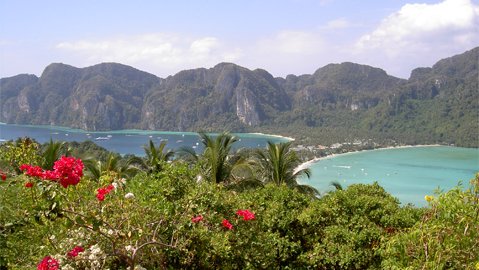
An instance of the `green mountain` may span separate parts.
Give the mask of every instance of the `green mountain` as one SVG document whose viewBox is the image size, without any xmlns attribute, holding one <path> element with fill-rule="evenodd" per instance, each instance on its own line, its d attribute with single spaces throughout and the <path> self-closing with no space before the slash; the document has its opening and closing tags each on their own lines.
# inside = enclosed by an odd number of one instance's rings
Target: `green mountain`
<svg viewBox="0 0 479 270">
<path fill-rule="evenodd" d="M 293 136 L 308 143 L 331 143 L 358 139 L 391 140 L 406 143 L 453 143 L 465 146 L 478 146 L 479 113 L 478 71 L 479 47 L 461 54 L 441 60 L 432 67 L 415 69 L 408 80 L 396 78 L 377 68 L 352 63 L 330 64 L 311 74 L 298 76 L 289 75 L 285 78 L 275 78 L 265 70 L 250 70 L 231 63 L 221 63 L 210 69 L 201 68 L 183 71 L 163 79 L 128 66 L 114 63 L 105 63 L 85 68 L 77 68 L 62 64 L 50 64 L 39 78 L 33 75 L 21 75 L 0 79 L 0 121 L 9 123 L 61 125 L 89 130 L 105 130 L 133 128 L 178 131 L 198 130 L 217 131 L 226 130 L 240 132 L 270 132 Z"/>
<path fill-rule="evenodd" d="M 182 71 L 165 79 L 164 83 L 148 94 L 144 102 L 141 127 L 148 129 L 191 130 L 205 129 L 210 130 L 224 130 L 245 131 L 249 127 L 256 127 L 273 118 L 279 112 L 291 110 L 290 99 L 284 90 L 277 84 L 275 79 L 267 72 L 263 70 L 251 70 L 229 63 L 221 63 L 210 69 L 198 69 Z"/>
</svg>

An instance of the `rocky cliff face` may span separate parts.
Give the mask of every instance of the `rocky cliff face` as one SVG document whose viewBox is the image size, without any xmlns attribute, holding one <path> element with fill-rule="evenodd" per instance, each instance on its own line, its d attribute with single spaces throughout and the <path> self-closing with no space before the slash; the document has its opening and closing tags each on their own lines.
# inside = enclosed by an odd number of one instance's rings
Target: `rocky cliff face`
<svg viewBox="0 0 479 270">
<path fill-rule="evenodd" d="M 166 78 L 162 85 L 150 93 L 146 100 L 142 114 L 143 127 L 155 129 L 163 129 L 167 128 L 175 130 L 200 129 L 215 126 L 233 130 L 242 129 L 249 126 L 257 126 L 273 117 L 276 112 L 290 109 L 289 99 L 284 90 L 277 85 L 274 79 L 269 73 L 261 71 L 252 71 L 230 63 L 222 63 L 210 69 L 198 69 L 183 71 L 173 76 Z"/>
<path fill-rule="evenodd" d="M 399 79 L 388 75 L 381 69 L 352 63 L 330 64 L 313 73 L 299 76 L 289 75 L 285 78 L 275 78 L 265 70 L 250 70 L 231 63 L 221 63 L 210 69 L 201 68 L 183 71 L 164 79 L 121 64 L 105 63 L 85 68 L 78 68 L 62 64 L 50 64 L 38 79 L 35 75 L 21 75 L 0 79 L 0 121 L 9 123 L 62 125 L 90 130 L 104 130 L 133 128 L 163 130 L 259 131 L 263 128 L 274 130 L 294 128 L 294 132 L 299 132 L 306 127 L 324 130 L 346 129 L 366 133 L 370 131 L 395 134 L 410 134 L 409 130 L 422 130 L 433 138 L 457 137 L 453 131 L 460 130 L 468 138 L 477 133 L 478 92 L 478 67 L 479 48 L 439 61 L 431 68 L 418 68 L 413 71 L 409 80 Z"/>
<path fill-rule="evenodd" d="M 396 91 L 398 87 L 406 81 L 388 75 L 383 70 L 363 65 L 346 62 L 341 64 L 331 64 L 319 69 L 313 75 L 304 75 L 299 77 L 292 75 L 287 76 L 285 80 L 281 82 L 293 98 L 296 107 L 311 106 L 320 109 L 325 108 L 346 109 L 354 111 L 361 109 L 368 109 L 377 105 L 380 100 L 380 96 L 384 93 L 390 93 Z"/>
<path fill-rule="evenodd" d="M 51 64 L 45 70 L 39 79 L 30 75 L 22 75 L 10 78 L 0 79 L 1 95 L 6 97 L 0 101 L 1 120 L 10 123 L 62 125 L 91 130 L 117 129 L 135 126 L 134 122 L 139 123 L 144 96 L 152 88 L 160 84 L 160 79 L 153 75 L 119 64 L 106 63 L 82 69 L 62 64 Z"/>
</svg>

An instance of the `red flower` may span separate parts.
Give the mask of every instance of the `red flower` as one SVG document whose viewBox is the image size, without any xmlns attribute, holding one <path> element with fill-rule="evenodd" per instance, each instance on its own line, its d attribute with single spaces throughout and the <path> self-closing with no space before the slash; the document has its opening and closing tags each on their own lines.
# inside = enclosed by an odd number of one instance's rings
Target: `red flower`
<svg viewBox="0 0 479 270">
<path fill-rule="evenodd" d="M 47 256 L 43 258 L 43 259 L 37 266 L 37 270 L 59 270 L 60 268 L 59 262 L 50 256 Z"/>
<path fill-rule="evenodd" d="M 23 171 L 25 171 L 25 174 L 32 177 L 42 177 L 43 175 L 43 171 L 41 167 L 37 166 L 33 166 L 26 164 L 24 164 L 20 166 L 20 170 Z"/>
<path fill-rule="evenodd" d="M 48 171 L 44 171 L 41 177 L 42 179 L 47 180 L 57 181 L 59 177 L 58 173 L 56 171 L 52 171 L 46 170 Z"/>
<path fill-rule="evenodd" d="M 233 226 L 227 219 L 223 219 L 222 223 L 223 227 L 224 227 L 229 230 L 232 230 L 233 228 Z"/>
<path fill-rule="evenodd" d="M 202 215 L 198 215 L 198 216 L 192 218 L 191 220 L 193 223 L 197 223 L 203 220 L 203 216 Z"/>
<path fill-rule="evenodd" d="M 0 174 L 2 180 L 5 181 L 7 177 L 5 173 L 1 173 L 3 174 Z"/>
<path fill-rule="evenodd" d="M 75 258 L 74 257 L 78 256 L 79 253 L 84 251 L 84 248 L 80 246 L 75 246 L 71 251 L 67 253 L 67 256 L 71 258 Z"/>
<path fill-rule="evenodd" d="M 70 185 L 75 185 L 79 183 L 80 179 L 83 175 L 83 170 L 84 166 L 81 159 L 76 159 L 72 157 L 67 157 L 63 156 L 58 160 L 54 164 L 53 170 L 43 170 L 38 166 L 33 166 L 26 164 L 21 165 L 20 168 L 21 171 L 25 171 L 25 174 L 32 177 L 38 177 L 47 180 L 58 181 L 62 186 L 66 188 Z"/>
<path fill-rule="evenodd" d="M 97 189 L 97 193 L 96 196 L 99 201 L 103 201 L 105 199 L 105 195 L 106 195 L 111 192 L 114 188 L 115 187 L 111 184 L 104 188 L 101 188 Z"/>
<path fill-rule="evenodd" d="M 243 217 L 243 221 L 244 219 L 245 221 L 255 219 L 255 217 L 254 213 L 253 213 L 246 209 L 244 210 L 242 210 L 241 209 L 237 211 L 236 214 Z"/>
<path fill-rule="evenodd" d="M 80 179 L 83 175 L 83 171 L 84 165 L 81 159 L 76 159 L 72 157 L 67 157 L 63 156 L 54 163 L 54 167 L 55 175 L 58 180 L 62 186 L 66 188 L 70 185 L 75 185 L 79 183 Z"/>
<path fill-rule="evenodd" d="M 27 182 L 26 184 L 25 182 L 25 187 L 28 188 L 32 188 L 33 187 L 33 183 L 31 182 Z"/>
</svg>

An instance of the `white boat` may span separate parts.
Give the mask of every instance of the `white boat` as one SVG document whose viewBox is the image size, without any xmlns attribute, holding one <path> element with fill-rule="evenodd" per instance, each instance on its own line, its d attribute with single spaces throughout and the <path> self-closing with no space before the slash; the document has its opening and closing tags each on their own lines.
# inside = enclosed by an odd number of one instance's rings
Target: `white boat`
<svg viewBox="0 0 479 270">
<path fill-rule="evenodd" d="M 95 140 L 108 140 L 111 138 L 109 137 L 99 137 L 95 138 Z"/>
</svg>

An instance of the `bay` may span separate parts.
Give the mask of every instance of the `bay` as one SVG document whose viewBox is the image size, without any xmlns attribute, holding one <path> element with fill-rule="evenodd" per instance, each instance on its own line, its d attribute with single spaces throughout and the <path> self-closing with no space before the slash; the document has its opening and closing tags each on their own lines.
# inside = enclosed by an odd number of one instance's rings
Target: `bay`
<svg viewBox="0 0 479 270">
<path fill-rule="evenodd" d="M 301 178 L 301 183 L 310 185 L 318 189 L 323 195 L 334 189 L 330 183 L 337 180 L 344 188 L 355 183 L 371 184 L 376 181 L 388 192 L 399 199 L 402 204 L 410 203 L 419 206 L 428 205 L 424 199 L 424 195 L 433 195 L 436 189 L 447 191 L 461 183 L 463 188 L 469 187 L 469 182 L 479 170 L 479 149 L 442 146 L 428 146 L 424 147 L 411 147 L 383 149 L 348 153 L 322 159 L 310 165 L 312 172 L 311 179 Z"/>
<path fill-rule="evenodd" d="M 134 154 L 140 156 L 144 155 L 143 147 L 151 140 L 157 145 L 162 141 L 167 141 L 167 149 L 177 149 L 183 146 L 189 146 L 198 151 L 202 150 L 198 134 L 193 132 L 177 132 L 134 130 L 96 131 L 86 131 L 79 129 L 73 129 L 64 127 L 41 125 L 20 125 L 0 123 L 0 141 L 13 140 L 22 137 L 29 137 L 34 139 L 41 143 L 47 142 L 51 139 L 55 141 L 72 141 L 83 142 L 88 140 L 92 141 L 108 150 L 122 154 Z M 264 134 L 246 133 L 236 133 L 240 140 L 233 146 L 237 148 L 250 148 L 265 147 L 268 141 L 275 143 L 289 141 L 290 139 L 284 137 Z"/>
<path fill-rule="evenodd" d="M 439 146 L 429 146 L 427 147 L 416 147 L 383 149 L 350 153 L 324 158 L 310 165 L 312 172 L 311 179 L 302 178 L 299 182 L 311 185 L 319 190 L 323 195 L 334 189 L 329 183 L 336 180 L 344 187 L 357 183 L 371 184 L 376 181 L 390 193 L 397 198 L 404 204 L 410 203 L 419 206 L 425 206 L 424 196 L 434 194 L 435 189 L 448 190 L 461 183 L 463 188 L 468 187 L 469 181 L 479 169 L 479 149 Z M 190 146 L 200 152 L 201 144 L 197 133 L 189 132 L 176 132 L 133 130 L 123 130 L 94 132 L 55 126 L 12 125 L 0 123 L 0 141 L 11 140 L 27 136 L 33 138 L 41 143 L 47 142 L 51 139 L 61 141 L 76 141 L 81 142 L 90 140 L 107 149 L 122 154 L 144 155 L 143 147 L 150 139 L 157 144 L 165 140 L 169 149 L 177 149 L 183 146 Z M 288 141 L 288 138 L 263 134 L 237 133 L 240 140 L 234 147 L 239 148 L 243 147 L 250 148 L 265 147 L 268 141 L 275 143 Z"/>
</svg>

